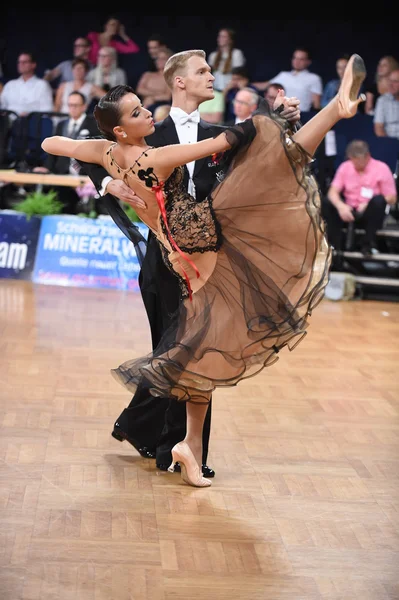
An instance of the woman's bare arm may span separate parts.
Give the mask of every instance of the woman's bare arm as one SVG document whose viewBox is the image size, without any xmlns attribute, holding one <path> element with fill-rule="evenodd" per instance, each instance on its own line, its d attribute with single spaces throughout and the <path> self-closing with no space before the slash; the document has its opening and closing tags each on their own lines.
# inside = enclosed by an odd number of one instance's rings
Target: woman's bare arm
<svg viewBox="0 0 399 600">
<path fill-rule="evenodd" d="M 103 165 L 103 157 L 106 150 L 111 144 L 111 142 L 107 140 L 76 140 L 62 136 L 53 136 L 44 139 L 41 145 L 42 149 L 47 153 L 59 156 L 64 156 L 77 159 L 85 162 Z"/>
<path fill-rule="evenodd" d="M 191 144 L 175 144 L 157 148 L 156 153 L 156 170 L 159 175 L 168 174 L 176 167 L 211 155 L 217 153 L 223 152 L 231 148 L 225 134 L 222 133 L 215 138 L 212 138 Z"/>
</svg>

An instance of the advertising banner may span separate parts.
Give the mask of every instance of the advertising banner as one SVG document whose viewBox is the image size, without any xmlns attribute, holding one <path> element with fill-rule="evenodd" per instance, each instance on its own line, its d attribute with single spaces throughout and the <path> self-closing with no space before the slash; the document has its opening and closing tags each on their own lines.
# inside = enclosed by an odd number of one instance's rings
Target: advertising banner
<svg viewBox="0 0 399 600">
<path fill-rule="evenodd" d="M 33 281 L 37 283 L 81 287 L 94 287 L 138 291 L 138 276 L 140 269 L 134 246 L 108 216 L 93 219 L 64 215 L 42 217 L 40 233 L 33 276 Z M 143 223 L 137 223 L 141 233 L 147 239 L 148 229 Z"/>
<path fill-rule="evenodd" d="M 11 211 L 0 211 L 0 278 L 20 279 L 31 280 L 33 272 L 36 251 L 41 223 L 41 219 L 37 217 L 32 217 L 28 220 L 24 214 Z"/>
</svg>

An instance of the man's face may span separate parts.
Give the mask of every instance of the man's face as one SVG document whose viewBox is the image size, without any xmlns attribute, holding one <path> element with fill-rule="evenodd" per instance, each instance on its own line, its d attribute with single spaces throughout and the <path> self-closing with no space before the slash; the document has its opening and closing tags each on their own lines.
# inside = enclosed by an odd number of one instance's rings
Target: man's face
<svg viewBox="0 0 399 600">
<path fill-rule="evenodd" d="M 356 170 L 356 171 L 360 172 L 364 171 L 370 159 L 370 154 L 363 155 L 365 156 L 350 157 L 350 159 L 354 166 Z"/>
<path fill-rule="evenodd" d="M 214 79 L 215 79 L 211 72 L 211 69 L 205 59 L 199 56 L 193 56 L 188 59 L 185 74 L 181 78 L 184 83 L 187 95 L 198 101 L 199 103 L 214 98 L 213 83 Z"/>
<path fill-rule="evenodd" d="M 79 94 L 73 94 L 68 97 L 68 107 L 69 115 L 73 120 L 78 120 L 85 111 L 86 110 L 86 106 Z"/>
<path fill-rule="evenodd" d="M 28 54 L 21 54 L 18 58 L 17 63 L 18 73 L 21 75 L 33 75 L 36 67 L 36 63 L 32 61 L 31 56 Z"/>
<path fill-rule="evenodd" d="M 90 48 L 90 44 L 86 43 L 88 42 L 82 38 L 77 38 L 74 43 L 73 53 L 75 58 L 85 57 L 87 55 Z"/>
<path fill-rule="evenodd" d="M 298 50 L 294 52 L 292 59 L 292 68 L 297 71 L 301 71 L 307 68 L 310 64 L 310 60 L 309 60 L 307 52 Z"/>
<path fill-rule="evenodd" d="M 244 120 L 250 117 L 255 109 L 257 104 L 254 104 L 251 93 L 244 90 L 240 90 L 236 95 L 233 102 L 234 108 L 234 113 L 239 119 Z"/>
</svg>

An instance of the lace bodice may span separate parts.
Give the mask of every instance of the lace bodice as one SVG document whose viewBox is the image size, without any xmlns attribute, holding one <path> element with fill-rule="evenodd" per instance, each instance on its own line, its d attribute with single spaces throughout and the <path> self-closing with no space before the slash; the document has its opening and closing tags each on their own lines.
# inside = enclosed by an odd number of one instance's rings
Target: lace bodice
<svg viewBox="0 0 399 600">
<path fill-rule="evenodd" d="M 115 166 L 119 173 L 123 173 L 123 179 L 129 186 L 129 178 L 138 178 L 147 187 L 158 193 L 162 190 L 165 210 L 164 215 L 160 214 L 158 232 L 154 232 L 160 245 L 164 262 L 173 273 L 179 278 L 182 296 L 186 298 L 189 294 L 187 282 L 175 269 L 169 259 L 173 246 L 171 237 L 183 253 L 188 254 L 211 252 L 217 252 L 221 246 L 222 240 L 221 229 L 213 211 L 211 198 L 207 198 L 201 202 L 197 202 L 186 190 L 184 184 L 184 166 L 176 167 L 164 183 L 158 180 L 153 167 L 147 167 L 141 162 L 143 155 L 146 159 L 150 154 L 151 147 L 143 152 L 129 169 L 122 169 L 113 158 L 112 145 L 107 152 L 111 166 Z"/>
<path fill-rule="evenodd" d="M 217 251 L 221 244 L 221 235 L 220 226 L 214 215 L 210 197 L 201 202 L 197 202 L 185 189 L 183 183 L 184 172 L 182 167 L 177 167 L 166 181 L 164 185 L 165 205 L 170 231 L 181 250 L 189 254 L 201 252 Z M 165 223 L 161 220 L 161 226 L 164 234 L 167 235 Z"/>
</svg>

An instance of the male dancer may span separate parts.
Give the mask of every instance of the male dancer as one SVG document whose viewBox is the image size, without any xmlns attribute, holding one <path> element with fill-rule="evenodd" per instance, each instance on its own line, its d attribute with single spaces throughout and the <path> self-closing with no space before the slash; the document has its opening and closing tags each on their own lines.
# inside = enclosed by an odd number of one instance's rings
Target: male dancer
<svg viewBox="0 0 399 600">
<path fill-rule="evenodd" d="M 214 97 L 213 86 L 214 78 L 202 50 L 188 50 L 174 55 L 168 59 L 164 71 L 164 77 L 172 91 L 172 106 L 168 117 L 155 125 L 155 132 L 145 140 L 151 146 L 159 147 L 171 144 L 195 142 L 218 135 L 223 127 L 207 123 L 200 119 L 198 107 L 201 103 Z M 149 383 L 143 378 L 130 404 L 116 420 L 112 434 L 119 441 L 127 440 L 145 457 L 156 457 L 157 468 L 166 471 L 172 461 L 171 448 L 185 437 L 186 411 L 185 403 L 169 399 L 155 398 L 149 394 Z M 157 242 L 150 232 L 148 236 L 148 246 L 139 277 L 139 285 L 150 324 L 153 348 L 155 348 L 170 322 L 170 316 L 177 310 L 179 302 L 179 284 L 177 279 L 165 266 Z M 205 199 L 222 173 L 219 166 L 208 157 L 188 164 L 185 168 L 185 181 L 188 190 L 199 202 Z M 143 201 L 139 198 L 120 180 L 112 180 L 101 166 L 81 163 L 83 167 L 101 193 L 111 194 L 135 207 L 144 205 Z M 208 451 L 211 421 L 211 406 L 210 402 L 203 430 L 203 473 L 205 477 L 213 477 L 215 473 L 206 463 Z M 284 110 L 280 114 L 293 125 L 300 119 L 299 101 L 295 98 L 284 100 Z M 115 214 L 120 205 L 113 206 L 108 198 L 107 208 L 117 223 Z M 174 470 L 180 470 L 177 464 Z"/>
</svg>

